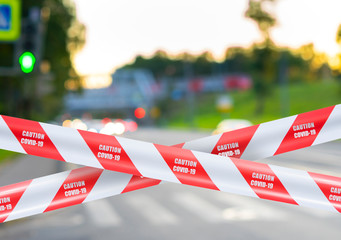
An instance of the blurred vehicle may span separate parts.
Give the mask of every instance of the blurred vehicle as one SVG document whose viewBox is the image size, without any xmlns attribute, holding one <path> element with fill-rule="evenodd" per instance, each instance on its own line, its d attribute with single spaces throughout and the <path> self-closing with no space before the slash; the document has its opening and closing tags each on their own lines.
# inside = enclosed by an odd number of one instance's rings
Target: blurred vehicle
<svg viewBox="0 0 341 240">
<path fill-rule="evenodd" d="M 233 75 L 230 75 L 225 78 L 225 83 L 224 81 L 225 89 L 230 90 L 246 90 L 251 88 L 252 86 L 252 82 L 251 78 L 247 75 L 243 74 L 237 74 Z"/>
<path fill-rule="evenodd" d="M 138 125 L 134 120 L 128 119 L 124 120 L 120 119 L 112 119 L 108 118 L 98 119 L 79 119 L 77 118 L 72 120 L 70 119 L 66 119 L 62 122 L 62 126 L 67 127 L 74 128 L 80 130 L 88 131 L 105 134 L 108 135 L 121 135 L 125 133 L 126 132 L 133 132 L 137 130 L 138 129 Z"/>
<path fill-rule="evenodd" d="M 238 129 L 251 126 L 253 125 L 250 121 L 242 119 L 225 119 L 218 124 L 216 129 L 212 132 L 213 135 Z"/>
<path fill-rule="evenodd" d="M 171 95 L 173 99 L 179 99 L 185 95 L 187 91 L 198 92 L 221 92 L 232 91 L 247 90 L 251 88 L 253 83 L 252 79 L 249 75 L 245 74 L 231 74 L 221 75 L 217 74 L 217 75 L 204 76 L 191 79 L 188 82 L 188 79 L 182 78 L 168 80 L 173 82 L 173 87 Z"/>
<path fill-rule="evenodd" d="M 147 112 L 153 107 L 156 99 L 159 95 L 157 85 L 151 72 L 144 69 L 118 69 L 112 76 L 112 83 L 108 88 L 92 89 L 85 89 L 80 93 L 72 91 L 67 94 L 64 100 L 66 111 L 73 115 L 81 115 L 86 112 L 97 113 L 120 113 L 129 118 L 133 118 L 135 110 L 139 108 L 143 108 Z"/>
</svg>

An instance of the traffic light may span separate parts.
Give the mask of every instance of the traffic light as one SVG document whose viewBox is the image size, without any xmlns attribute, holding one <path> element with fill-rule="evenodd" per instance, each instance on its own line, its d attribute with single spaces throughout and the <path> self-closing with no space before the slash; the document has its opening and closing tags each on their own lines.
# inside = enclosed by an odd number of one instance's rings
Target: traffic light
<svg viewBox="0 0 341 240">
<path fill-rule="evenodd" d="M 29 73 L 33 71 L 36 60 L 35 56 L 30 52 L 25 52 L 20 56 L 19 61 L 21 68 L 21 70 L 25 73 Z"/>
<path fill-rule="evenodd" d="M 28 10 L 28 16 L 23 20 L 22 25 L 22 33 L 20 43 L 20 48 L 19 61 L 22 72 L 29 73 L 33 71 L 36 63 L 39 62 L 39 56 L 40 52 L 39 47 L 40 42 L 41 32 L 39 28 L 40 22 L 40 12 L 39 8 L 33 7 Z"/>
<path fill-rule="evenodd" d="M 29 51 L 34 51 L 36 48 L 36 44 L 37 44 L 36 40 L 37 30 L 37 24 L 29 18 L 27 18 L 27 19 L 23 24 L 23 30 L 22 34 L 23 40 L 22 46 L 24 50 Z"/>
</svg>

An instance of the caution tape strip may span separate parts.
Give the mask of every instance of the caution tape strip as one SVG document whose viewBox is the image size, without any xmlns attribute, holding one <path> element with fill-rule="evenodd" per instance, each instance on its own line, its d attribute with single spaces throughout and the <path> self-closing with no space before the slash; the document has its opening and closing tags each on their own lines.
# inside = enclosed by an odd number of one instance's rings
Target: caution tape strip
<svg viewBox="0 0 341 240">
<path fill-rule="evenodd" d="M 161 180 L 157 180 L 146 178 L 142 178 L 138 176 L 89 167 L 80 168 L 51 175 L 27 181 L 6 186 L 0 188 L 0 222 L 5 222 L 50 211 L 104 198 L 147 187 L 153 186 L 159 184 Z"/>
<path fill-rule="evenodd" d="M 234 157 L 250 160 L 256 160 L 265 158 L 279 154 L 296 150 L 315 145 L 332 141 L 341 138 L 341 104 L 284 118 L 224 133 L 217 135 L 199 139 L 181 144 L 183 148 L 225 156 Z"/>
<path fill-rule="evenodd" d="M 102 137 L 108 137 L 115 140 L 121 144 L 108 144 L 108 140 L 97 142 L 97 155 L 100 151 L 99 150 L 115 153 L 119 153 L 114 156 L 120 156 L 119 163 L 123 154 L 125 158 L 129 155 L 129 159 L 134 166 L 137 165 L 142 167 L 134 169 L 135 170 L 139 169 L 139 172 L 143 172 L 146 177 L 146 174 L 156 174 L 152 171 L 158 172 L 158 168 L 165 173 L 166 178 L 161 175 L 160 179 L 202 187 L 224 191 L 237 193 L 250 196 L 256 196 L 267 199 L 295 204 L 308 206 L 309 199 L 305 199 L 303 203 L 298 201 L 292 196 L 295 192 L 295 188 L 290 187 L 290 181 L 286 180 L 286 174 L 281 173 L 293 171 L 299 175 L 309 175 L 308 180 L 314 176 L 314 181 L 309 181 L 317 183 L 321 190 L 324 186 L 322 183 L 318 184 L 318 179 L 328 180 L 328 184 L 331 184 L 330 177 L 323 175 L 314 174 L 305 172 L 297 172 L 297 170 L 293 170 L 283 169 L 279 171 L 280 168 L 273 166 L 257 163 L 248 162 L 248 161 L 224 158 L 207 154 L 178 149 L 178 150 L 168 147 L 131 140 L 99 135 Z M 7 123 L 16 138 L 24 147 L 26 145 L 37 147 L 43 149 L 46 141 L 49 148 L 53 147 L 55 140 L 53 142 L 46 133 L 51 130 L 46 131 L 46 125 L 40 123 L 46 132 L 38 131 L 37 130 L 36 122 L 8 117 L 3 116 L 4 121 Z M 325 141 L 330 141 L 339 138 L 341 138 L 329 133 L 331 131 L 326 129 L 326 125 L 335 129 L 341 128 L 336 124 L 340 122 L 340 107 L 337 105 L 331 109 L 327 118 L 320 123 L 321 119 L 314 119 L 313 121 L 307 117 L 303 118 L 306 122 L 300 123 L 297 119 L 292 123 L 292 127 L 294 134 L 299 130 L 309 131 L 307 129 L 316 131 L 316 135 L 322 134 Z M 243 146 L 240 142 L 236 141 L 236 136 L 243 136 L 243 134 L 233 136 L 235 142 L 229 143 L 233 138 L 228 139 L 227 134 L 222 134 L 214 146 L 216 150 L 222 149 L 225 150 L 231 146 L 239 147 Z M 142 153 L 142 159 L 149 157 L 153 160 L 152 164 L 155 168 L 148 172 L 148 169 L 140 162 L 136 160 L 138 155 Z M 337 201 L 337 194 L 332 197 L 327 198 L 332 205 Z M 183 147 L 190 146 L 194 142 L 201 143 L 205 141 L 196 140 L 188 143 L 182 144 Z M 165 164 L 161 167 L 164 161 L 173 172 L 173 176 L 164 168 Z M 34 155 L 43 154 L 48 154 L 50 151 L 38 151 L 33 148 L 34 151 L 36 151 Z M 333 189 L 337 189 L 336 183 L 341 181 L 336 177 L 334 187 L 329 187 L 329 190 Z M 131 154 L 132 149 L 128 148 L 135 145 L 136 154 Z M 316 144 L 318 138 L 314 135 L 314 140 L 308 144 Z M 317 201 L 319 204 L 316 204 L 316 197 L 312 201 L 317 207 L 321 204 L 321 201 Z M 67 146 L 69 147 L 75 142 L 67 140 Z M 241 155 L 245 153 L 245 149 L 238 149 Z M 160 181 L 154 180 L 149 180 L 155 185 Z M 127 169 L 131 168 L 131 164 L 126 164 L 125 168 Z M 223 138 L 229 140 L 224 143 L 220 140 Z M 227 175 L 233 173 L 229 178 L 224 177 L 225 173 Z M 303 115 L 307 115 L 308 113 L 297 115 L 296 119 Z M 102 161 L 101 163 L 103 167 L 108 166 L 111 167 L 111 165 L 104 165 Z M 64 189 L 58 191 L 61 191 L 65 194 L 67 189 Z M 159 156 L 155 162 L 156 155 L 157 151 Z M 0 127 L 2 133 L 7 131 Z M 6 218 L 6 222 L 9 219 L 15 219 L 12 217 Z M 279 180 L 278 175 L 282 176 L 282 180 Z M 256 129 L 262 129 L 259 124 Z M 87 174 L 81 176 L 81 179 L 87 176 Z M 18 139 L 18 132 L 22 134 Z M 89 139 L 89 136 L 85 136 L 84 139 Z M 274 154 L 280 153 L 279 151 L 275 151 Z M 273 123 L 267 126 L 275 126 Z M 294 139 L 302 140 L 302 137 Z M 33 149 L 29 149 L 31 155 Z M 150 149 L 154 149 L 153 151 L 151 155 Z M 160 154 L 163 159 L 160 162 Z M 288 189 L 294 189 L 292 193 Z M 300 146 L 307 146 L 306 142 L 305 145 L 301 144 Z M 52 127 L 63 128 L 51 125 Z M 11 143 L 8 146 L 14 147 Z M 94 153 L 96 153 L 93 149 L 90 150 Z M 78 130 L 82 137 L 82 132 Z M 94 139 L 95 143 L 99 139 Z M 15 139 L 12 134 L 12 140 Z M 278 170 L 274 171 L 273 172 L 273 168 Z M 317 114 L 309 114 L 313 116 Z M 305 138 L 309 138 L 308 134 Z M 19 149 L 17 145 L 15 149 Z M 59 158 L 54 159 L 65 160 Z M 312 193 L 316 192 L 316 188 Z M 303 189 L 310 189 L 309 188 L 301 188 Z M 296 185 L 298 182 L 294 181 Z M 309 195 L 305 194 L 305 196 L 311 196 Z M 303 180 L 302 176 L 299 177 Z M 142 180 L 146 181 L 147 179 Z"/>
<path fill-rule="evenodd" d="M 50 211 L 104 198 L 156 185 L 162 181 L 127 174 L 89 167 L 81 168 L 2 187 L 0 189 L 0 222 L 5 222 Z M 298 170 L 291 169 L 243 160 L 238 160 L 234 159 L 224 169 L 216 174 L 220 179 L 216 178 L 216 190 L 264 199 L 287 203 L 306 207 L 323 209 L 335 212 L 341 212 L 341 178 Z"/>
<path fill-rule="evenodd" d="M 145 176 L 157 174 L 175 181 L 177 172 L 171 172 L 175 165 L 187 165 L 175 163 L 174 160 L 165 164 L 162 153 L 175 150 L 170 147 L 106 135 L 22 119 L 5 116 L 0 116 L 0 148 L 8 150 L 48 158 L 104 169 Z M 325 142 L 341 138 L 341 105 L 321 109 L 297 115 L 218 135 L 192 141 L 182 144 L 183 148 L 220 155 L 251 160 L 259 159 Z M 157 166 L 161 172 L 150 174 L 151 169 L 149 165 Z M 146 155 L 146 159 L 140 158 L 138 154 Z"/>
</svg>

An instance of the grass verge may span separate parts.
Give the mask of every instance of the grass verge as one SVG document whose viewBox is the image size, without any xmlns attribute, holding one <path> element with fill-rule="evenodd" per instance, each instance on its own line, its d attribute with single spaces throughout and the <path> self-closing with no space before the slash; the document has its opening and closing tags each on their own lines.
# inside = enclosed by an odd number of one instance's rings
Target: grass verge
<svg viewBox="0 0 341 240">
<path fill-rule="evenodd" d="M 169 127 L 186 128 L 191 127 L 209 129 L 214 129 L 220 121 L 227 118 L 240 119 L 245 119 L 249 120 L 254 124 L 265 122 L 296 114 L 330 106 L 341 103 L 341 86 L 335 81 L 330 81 L 326 82 L 310 83 L 291 85 L 284 93 L 279 87 L 275 87 L 270 94 L 265 98 L 264 107 L 262 114 L 256 114 L 257 98 L 255 94 L 252 90 L 241 92 L 233 92 L 229 94 L 234 99 L 234 105 L 232 111 L 227 114 L 219 113 L 216 108 L 216 103 L 217 97 L 222 94 L 213 93 L 196 95 L 193 108 L 194 113 L 191 118 L 188 102 L 184 99 L 177 101 L 169 101 L 164 116 L 163 123 Z"/>
<path fill-rule="evenodd" d="M 1 164 L 6 161 L 13 159 L 16 155 L 17 155 L 19 154 L 11 151 L 8 151 L 0 149 L 0 164 Z"/>
</svg>

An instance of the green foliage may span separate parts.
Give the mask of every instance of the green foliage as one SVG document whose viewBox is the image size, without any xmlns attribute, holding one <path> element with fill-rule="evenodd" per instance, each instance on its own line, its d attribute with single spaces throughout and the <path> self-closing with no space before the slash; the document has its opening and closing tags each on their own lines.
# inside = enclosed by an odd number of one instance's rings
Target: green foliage
<svg viewBox="0 0 341 240">
<path fill-rule="evenodd" d="M 158 51 L 150 57 L 137 56 L 133 63 L 123 66 L 127 68 L 142 68 L 149 69 L 158 80 L 164 77 L 183 77 L 185 62 L 189 62 L 193 71 L 193 77 L 224 73 L 222 74 L 241 73 L 249 74 L 252 78 L 254 82 L 255 91 L 261 95 L 266 95 L 278 82 L 279 77 L 280 59 L 285 58 L 285 73 L 289 83 L 309 82 L 313 82 L 324 77 L 321 70 L 326 67 L 329 69 L 328 65 L 313 68 L 314 48 L 311 44 L 303 46 L 298 51 L 293 49 L 277 48 L 274 46 L 265 46 L 262 44 L 254 44 L 248 48 L 234 47 L 227 49 L 225 53 L 225 60 L 221 62 L 216 62 L 208 51 L 197 56 L 189 55 L 185 53 L 177 56 L 171 56 L 163 51 Z"/>
<path fill-rule="evenodd" d="M 341 24 L 340 24 L 337 31 L 336 38 L 336 42 L 341 45 Z"/>
<path fill-rule="evenodd" d="M 185 53 L 175 57 L 169 56 L 165 51 L 159 51 L 149 58 L 138 56 L 135 61 L 125 67 L 136 68 L 145 68 L 151 70 L 157 79 L 162 79 L 162 77 L 177 77 L 179 78 L 184 77 L 184 67 L 190 65 L 193 72 L 192 77 L 205 76 L 216 74 L 226 74 L 241 73 L 250 75 L 253 81 L 253 90 L 257 100 L 255 109 L 254 110 L 257 114 L 261 115 L 264 111 L 267 98 L 271 97 L 271 93 L 279 83 L 281 78 L 290 83 L 308 83 L 331 77 L 325 74 L 331 71 L 326 62 L 318 66 L 314 65 L 315 50 L 313 44 L 304 45 L 297 50 L 281 48 L 271 45 L 261 44 L 255 44 L 247 48 L 236 47 L 228 48 L 225 53 L 225 60 L 220 63 L 214 61 L 210 54 L 206 52 L 198 56 L 189 55 Z"/>
<path fill-rule="evenodd" d="M 19 154 L 11 151 L 9 151 L 0 149 L 0 163 L 4 162 L 6 160 L 12 159 L 14 157 L 18 155 Z"/>
<path fill-rule="evenodd" d="M 182 62 L 182 61 L 177 59 L 173 59 L 169 56 L 168 56 L 166 52 L 159 50 L 151 57 L 149 58 L 141 56 L 137 56 L 132 64 L 127 65 L 124 67 L 129 68 L 145 68 L 150 70 L 154 75 L 157 79 L 158 79 L 164 76 L 179 76 L 183 75 Z"/>
<path fill-rule="evenodd" d="M 270 97 L 265 100 L 263 113 L 260 115 L 255 114 L 255 109 L 257 106 L 257 97 L 253 91 L 234 92 L 230 95 L 234 100 L 234 107 L 230 114 L 224 115 L 218 112 L 215 107 L 215 103 L 217 98 L 217 94 L 204 94 L 196 97 L 196 113 L 194 117 L 195 126 L 198 128 L 214 129 L 220 121 L 226 118 L 241 119 L 245 119 L 249 120 L 254 124 L 270 121 L 284 117 L 281 112 L 280 87 L 274 87 L 270 94 Z M 319 81 L 314 83 L 307 83 L 291 84 L 289 88 L 289 111 L 287 117 L 296 114 L 330 106 L 341 103 L 341 96 L 339 93 L 338 84 L 336 81 L 328 82 Z M 191 126 L 186 120 L 188 106 L 185 100 L 175 102 L 168 102 L 168 109 L 162 113 L 163 124 L 167 118 L 167 126 L 174 127 L 182 127 L 187 128 Z"/>
<path fill-rule="evenodd" d="M 205 52 L 203 53 L 197 57 L 193 63 L 193 70 L 196 75 L 205 75 L 213 73 L 212 72 L 213 62 L 213 58 L 210 52 Z"/>
<path fill-rule="evenodd" d="M 273 16 L 268 12 L 264 10 L 264 4 L 267 2 L 274 2 L 274 0 L 249 0 L 249 3 L 248 8 L 245 13 L 245 16 L 253 20 L 257 23 L 258 27 L 264 38 L 265 43 L 266 42 L 271 42 L 270 38 L 269 33 L 270 28 L 274 26 L 276 24 L 276 20 L 274 16 Z"/>
<path fill-rule="evenodd" d="M 213 70 L 213 65 L 218 64 L 213 61 L 212 53 L 208 52 L 204 52 L 198 56 L 191 55 L 187 53 L 184 53 L 177 56 L 172 56 L 168 55 L 165 51 L 159 50 L 154 53 L 151 57 L 137 56 L 134 61 L 130 64 L 125 65 L 124 68 L 142 68 L 149 69 L 154 75 L 156 79 L 160 79 L 163 77 L 184 77 L 184 71 L 185 65 L 189 63 L 193 72 L 194 76 L 201 76 L 205 75 L 212 74 Z"/>
<path fill-rule="evenodd" d="M 42 35 L 43 39 L 43 44 L 39 47 L 41 51 L 42 55 L 37 61 L 34 72 L 24 75 L 1 77 L 0 86 L 0 110 L 2 114 L 6 114 L 14 116 L 29 118 L 50 119 L 58 114 L 62 108 L 62 98 L 66 90 L 64 86 L 65 81 L 71 78 L 75 81 L 79 79 L 74 70 L 71 60 L 72 55 L 84 44 L 85 38 L 85 27 L 76 20 L 74 3 L 70 0 L 24 0 L 22 3 L 22 19 L 28 16 L 29 10 L 33 7 L 40 9 L 43 25 L 45 30 Z M 47 73 L 52 77 L 51 84 L 52 92 L 41 94 L 36 90 L 39 83 L 38 78 Z M 14 44 L 5 45 L 1 44 L 0 48 L 1 52 L 9 52 L 9 55 L 13 55 L 14 51 L 10 51 Z M 49 68 L 44 72 L 40 72 L 40 63 L 44 63 Z M 48 112 L 41 111 L 46 105 L 50 108 Z"/>
</svg>

